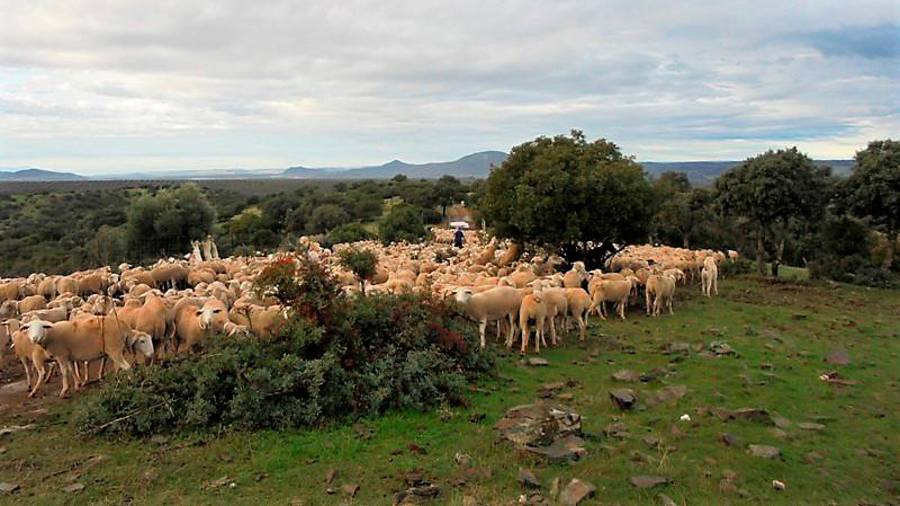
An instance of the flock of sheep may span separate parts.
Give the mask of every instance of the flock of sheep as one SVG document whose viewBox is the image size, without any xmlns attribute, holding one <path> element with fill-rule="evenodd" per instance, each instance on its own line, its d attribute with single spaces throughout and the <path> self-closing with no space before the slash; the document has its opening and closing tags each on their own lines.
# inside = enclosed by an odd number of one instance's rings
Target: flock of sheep
<svg viewBox="0 0 900 506">
<path fill-rule="evenodd" d="M 77 391 L 91 380 L 91 364 L 99 362 L 98 379 L 103 378 L 107 357 L 117 369 L 130 369 L 129 356 L 151 361 L 163 355 L 189 352 L 213 336 L 275 335 L 287 318 L 287 310 L 277 299 L 254 289 L 254 280 L 273 259 L 272 255 L 221 259 L 212 239 L 192 242 L 193 251 L 183 259 L 166 258 L 147 268 L 122 264 L 114 271 L 108 267 L 61 276 L 33 274 L 26 278 L 0 279 L 0 354 L 11 348 L 25 369 L 31 397 L 37 393 L 58 364 L 62 380 L 61 396 L 67 396 L 71 381 Z M 584 341 L 590 312 L 606 318 L 605 303 L 613 303 L 619 316 L 624 319 L 626 306 L 643 293 L 647 313 L 657 315 L 672 307 L 676 283 L 700 278 L 704 294 L 716 293 L 717 264 L 727 259 L 723 253 L 648 246 L 628 247 L 609 261 L 609 272 L 589 271 L 578 261 L 566 272 L 556 272 L 563 260 L 554 254 L 529 256 L 513 244 L 501 249 L 496 239 L 485 242 L 477 232 L 468 232 L 464 248 L 451 248 L 452 231 L 435 229 L 433 242 L 383 245 L 370 241 L 336 245 L 331 251 L 306 238 L 301 238 L 299 251 L 326 267 L 349 294 L 360 291 L 400 293 L 418 291 L 457 301 L 470 318 L 478 322 L 482 347 L 488 323 L 496 322 L 498 336 L 505 335 L 508 348 L 521 336 L 521 350 L 527 349 L 533 324 L 535 352 L 546 346 L 545 329 L 549 326 L 552 344 L 558 343 L 557 324 L 567 331 L 574 320 Z M 361 286 L 355 275 L 341 266 L 338 253 L 348 247 L 368 249 L 378 256 L 377 272 Z"/>
</svg>

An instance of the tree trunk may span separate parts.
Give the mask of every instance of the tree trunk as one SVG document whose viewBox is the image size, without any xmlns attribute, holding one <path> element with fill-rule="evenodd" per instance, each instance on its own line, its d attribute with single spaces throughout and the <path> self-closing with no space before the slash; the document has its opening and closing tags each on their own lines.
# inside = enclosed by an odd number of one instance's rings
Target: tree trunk
<svg viewBox="0 0 900 506">
<path fill-rule="evenodd" d="M 763 233 L 761 229 L 757 233 L 756 257 L 757 261 L 757 265 L 758 271 L 760 275 L 765 276 L 766 274 L 764 253 L 765 255 L 764 238 Z"/>
<path fill-rule="evenodd" d="M 772 275 L 774 278 L 778 278 L 779 272 L 779 268 L 782 261 L 783 254 L 785 242 L 783 238 L 778 244 L 775 257 L 772 263 Z"/>
<path fill-rule="evenodd" d="M 360 291 L 363 296 L 367 295 L 366 294 L 365 289 L 365 280 L 360 280 Z"/>
<path fill-rule="evenodd" d="M 892 267 L 896 252 L 896 245 L 899 238 L 900 240 L 900 233 L 896 232 L 892 233 L 886 233 L 887 245 L 885 256 L 881 267 L 883 271 L 888 272 Z"/>
<path fill-rule="evenodd" d="M 689 237 L 686 233 L 683 237 L 683 248 L 689 250 L 690 248 L 690 242 Z"/>
</svg>

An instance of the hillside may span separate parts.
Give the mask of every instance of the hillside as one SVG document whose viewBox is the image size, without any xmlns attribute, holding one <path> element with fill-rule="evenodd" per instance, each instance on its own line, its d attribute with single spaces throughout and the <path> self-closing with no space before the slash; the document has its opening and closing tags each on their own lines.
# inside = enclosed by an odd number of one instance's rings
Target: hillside
<svg viewBox="0 0 900 506">
<path fill-rule="evenodd" d="M 468 155 L 453 161 L 445 162 L 433 162 L 421 164 L 411 164 L 396 159 L 381 165 L 347 169 L 331 168 L 322 168 L 292 167 L 283 172 L 284 176 L 294 178 L 330 178 L 365 179 L 388 179 L 400 173 L 412 178 L 438 178 L 444 175 L 451 175 L 457 177 L 486 177 L 492 165 L 498 165 L 506 159 L 507 154 L 501 151 L 485 151 Z"/>
<path fill-rule="evenodd" d="M 86 179 L 84 177 L 73 173 L 63 172 L 58 172 L 32 168 L 10 171 L 0 171 L 0 182 L 9 181 L 73 181 Z"/>
<path fill-rule="evenodd" d="M 690 161 L 688 162 L 640 162 L 646 171 L 654 176 L 671 171 L 686 173 L 692 184 L 711 184 L 717 177 L 741 161 Z M 853 165 L 853 160 L 815 160 L 816 164 L 822 166 L 830 166 L 834 174 L 844 176 L 849 175 Z"/>
</svg>

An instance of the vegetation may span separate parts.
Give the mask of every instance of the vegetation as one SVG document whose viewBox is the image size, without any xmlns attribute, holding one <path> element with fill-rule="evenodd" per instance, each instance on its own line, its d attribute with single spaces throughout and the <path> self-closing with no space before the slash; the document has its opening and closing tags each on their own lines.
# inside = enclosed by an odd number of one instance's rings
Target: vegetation
<svg viewBox="0 0 900 506">
<path fill-rule="evenodd" d="M 481 382 L 467 394 L 467 406 L 444 405 L 435 411 L 391 410 L 381 416 L 331 424 L 321 429 L 205 432 L 141 440 L 82 437 L 66 421 L 78 400 L 52 406 L 50 415 L 9 410 L 0 413 L 0 426 L 37 424 L 36 428 L 3 437 L 2 481 L 20 484 L 20 492 L 0 498 L 2 504 L 134 503 L 333 504 L 347 501 L 342 485 L 360 485 L 354 504 L 391 504 L 393 494 L 407 487 L 404 477 L 416 470 L 442 489 L 434 505 L 458 505 L 469 495 L 479 504 L 513 504 L 523 492 L 516 480 L 520 468 L 532 468 L 547 492 L 553 479 L 586 479 L 598 487 L 598 496 L 583 504 L 657 504 L 660 491 L 679 504 L 889 504 L 895 500 L 898 446 L 895 410 L 900 398 L 890 379 L 900 348 L 898 337 L 900 292 L 840 285 L 775 283 L 757 278 L 731 276 L 720 283 L 720 298 L 705 299 L 695 287 L 678 290 L 675 316 L 651 319 L 631 311 L 628 321 L 593 319 L 588 340 L 583 346 L 569 336 L 562 346 L 543 351 L 549 367 L 524 367 L 517 356 L 499 357 L 499 376 Z M 511 406 L 534 402 L 546 383 L 572 381 L 557 392 L 573 394 L 572 400 L 552 400 L 582 414 L 588 454 L 574 464 L 550 464 L 497 442 L 493 426 Z M 688 394 L 676 402 L 623 413 L 612 405 L 606 391 L 623 386 L 635 389 L 641 397 L 669 385 L 686 385 Z M 757 407 L 790 420 L 783 436 L 774 426 L 745 420 L 722 421 L 709 410 Z M 712 341 L 725 341 L 738 353 L 710 359 L 694 351 L 666 355 L 661 351 L 671 342 L 708 345 Z M 657 488 L 639 490 L 628 483 L 629 477 L 644 474 L 665 476 L 673 483 Z M 776 445 L 784 457 L 770 460 L 748 455 L 748 444 Z M 647 374 L 647 383 L 619 383 L 610 376 L 623 368 Z M 849 349 L 850 365 L 837 367 L 822 361 L 835 347 Z M 824 383 L 819 376 L 834 370 L 853 385 Z M 620 421 L 630 437 L 603 436 L 605 428 Z M 76 496 L 63 490 L 74 482 L 86 485 Z M 821 430 L 803 429 L 798 423 L 823 424 Z M 773 489 L 772 479 L 786 483 L 784 492 Z M 729 447 L 721 441 L 725 432 L 737 443 Z M 324 482 L 330 470 L 338 471 L 331 485 Z M 83 399 L 90 403 L 99 392 L 89 390 Z M 733 487 L 724 479 L 734 473 Z M 689 413 L 690 423 L 678 420 Z"/>
<path fill-rule="evenodd" d="M 389 212 L 384 217 L 379 224 L 379 236 L 384 244 L 403 241 L 416 242 L 425 237 L 425 230 L 423 221 L 422 212 L 414 206 L 405 203 L 399 205 L 393 206 Z"/>
<path fill-rule="evenodd" d="M 376 274 L 377 258 L 375 254 L 371 251 L 354 248 L 344 249 L 339 253 L 341 265 L 355 275 L 360 285 L 360 292 L 365 296 L 365 282 L 369 280 Z"/>
<path fill-rule="evenodd" d="M 481 350 L 473 331 L 443 303 L 418 296 L 342 297 L 337 285 L 316 261 L 300 260 L 297 267 L 290 256 L 275 261 L 262 277 L 261 291 L 272 291 L 293 309 L 283 334 L 268 340 L 250 338 L 243 340 L 211 339 L 206 354 L 175 359 L 108 383 L 82 408 L 75 421 L 82 433 L 140 436 L 177 431 L 213 431 L 225 428 L 248 429 L 281 429 L 324 425 L 392 410 L 423 410 L 443 404 L 461 403 L 468 382 L 493 368 L 490 354 Z M 356 267 L 361 268 L 366 251 L 354 255 Z"/>
<path fill-rule="evenodd" d="M 824 212 L 828 197 L 829 170 L 815 166 L 810 159 L 795 148 L 770 152 L 749 159 L 737 167 L 723 174 L 716 182 L 717 202 L 724 214 L 738 218 L 738 225 L 753 233 L 756 241 L 755 253 L 759 272 L 764 275 L 766 258 L 771 258 L 773 276 L 778 277 L 778 266 L 783 262 L 785 245 L 788 237 L 795 237 L 809 230 L 812 224 L 820 219 Z"/>
<path fill-rule="evenodd" d="M 541 137 L 513 148 L 507 160 L 488 177 L 483 196 L 478 205 L 484 217 L 497 236 L 521 242 L 559 247 L 584 243 L 588 241 L 629 243 L 646 240 L 652 214 L 652 188 L 641 166 L 621 153 L 618 146 L 604 139 L 588 142 L 580 131 L 572 131 L 570 136 Z"/>
</svg>

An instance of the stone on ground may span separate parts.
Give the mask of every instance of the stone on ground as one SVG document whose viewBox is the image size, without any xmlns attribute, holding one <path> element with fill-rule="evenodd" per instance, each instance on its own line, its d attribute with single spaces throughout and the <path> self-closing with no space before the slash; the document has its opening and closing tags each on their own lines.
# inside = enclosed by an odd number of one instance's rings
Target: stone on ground
<svg viewBox="0 0 900 506">
<path fill-rule="evenodd" d="M 585 499 L 593 496 L 596 491 L 596 487 L 590 483 L 576 478 L 571 480 L 562 491 L 560 495 L 560 504 L 567 506 L 576 506 Z"/>
</svg>

